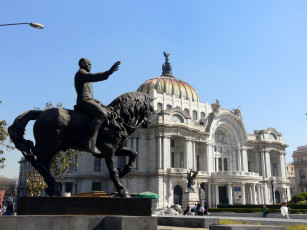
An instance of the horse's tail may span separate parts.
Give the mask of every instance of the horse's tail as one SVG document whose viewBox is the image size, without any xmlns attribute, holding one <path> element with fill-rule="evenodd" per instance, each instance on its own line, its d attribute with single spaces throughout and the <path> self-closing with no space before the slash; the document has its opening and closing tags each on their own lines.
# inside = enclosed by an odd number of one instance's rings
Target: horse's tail
<svg viewBox="0 0 307 230">
<path fill-rule="evenodd" d="M 36 120 L 38 117 L 43 111 L 39 110 L 29 110 L 22 114 L 17 117 L 13 123 L 8 129 L 8 132 L 12 141 L 15 145 L 16 148 L 21 151 L 26 160 L 31 161 L 29 162 L 34 163 L 36 161 L 36 157 L 33 153 L 34 145 L 32 141 L 23 139 L 25 128 L 29 121 L 32 120 Z"/>
</svg>

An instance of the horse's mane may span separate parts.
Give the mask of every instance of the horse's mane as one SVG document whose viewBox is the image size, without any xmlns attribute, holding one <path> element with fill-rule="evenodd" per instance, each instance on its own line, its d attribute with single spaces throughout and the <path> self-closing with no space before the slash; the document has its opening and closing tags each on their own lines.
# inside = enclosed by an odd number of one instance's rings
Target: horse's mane
<svg viewBox="0 0 307 230">
<path fill-rule="evenodd" d="M 124 114 L 132 116 L 138 116 L 141 110 L 144 111 L 143 108 L 148 109 L 148 105 L 149 106 L 152 99 L 148 96 L 142 93 L 138 92 L 130 92 L 121 95 L 111 102 L 108 106 L 108 108 L 112 110 L 119 115 L 123 116 Z"/>
</svg>

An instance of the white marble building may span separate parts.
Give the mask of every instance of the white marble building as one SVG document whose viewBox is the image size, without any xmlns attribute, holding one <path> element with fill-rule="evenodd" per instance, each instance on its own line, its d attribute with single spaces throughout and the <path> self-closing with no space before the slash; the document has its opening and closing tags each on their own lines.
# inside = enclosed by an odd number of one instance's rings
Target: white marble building
<svg viewBox="0 0 307 230">
<path fill-rule="evenodd" d="M 189 169 L 199 170 L 194 187 L 201 201 L 207 201 L 210 207 L 214 207 L 218 204 L 272 204 L 272 186 L 274 191 L 275 202 L 281 202 L 287 200 L 285 190 L 289 185 L 286 172 L 285 153 L 286 146 L 281 134 L 275 128 L 269 128 L 265 130 L 255 130 L 253 134 L 247 134 L 239 108 L 231 110 L 222 108 L 218 100 L 213 104 L 201 103 L 195 90 L 187 83 L 172 76 L 172 68 L 168 60 L 168 54 L 162 68 L 163 72 L 161 76 L 145 81 L 137 91 L 149 94 L 155 98 L 154 103 L 155 113 L 151 127 L 147 129 L 139 129 L 128 139 L 127 146 L 137 151 L 138 155 L 135 168 L 132 172 L 121 180 L 131 193 L 137 193 L 145 191 L 149 191 L 159 194 L 158 207 L 164 207 L 181 203 L 183 194 L 187 188 L 186 176 Z M 87 192 L 93 190 L 102 190 L 108 192 L 115 191 L 110 180 L 104 163 L 88 154 L 83 154 L 79 159 L 78 167 L 67 174 L 62 181 L 62 190 L 73 192 Z M 126 158 L 117 158 L 118 167 L 125 164 Z M 271 186 L 273 180 L 275 185 Z"/>
</svg>

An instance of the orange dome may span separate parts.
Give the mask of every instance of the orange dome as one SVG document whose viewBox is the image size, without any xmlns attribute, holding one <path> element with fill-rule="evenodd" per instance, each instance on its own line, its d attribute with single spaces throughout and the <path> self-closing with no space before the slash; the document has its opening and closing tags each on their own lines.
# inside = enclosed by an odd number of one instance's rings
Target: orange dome
<svg viewBox="0 0 307 230">
<path fill-rule="evenodd" d="M 163 76 L 162 74 L 162 76 L 148 80 L 141 85 L 138 89 L 137 91 L 142 93 L 149 94 L 152 89 L 156 89 L 157 93 L 161 94 L 165 93 L 168 95 L 175 95 L 175 97 L 177 97 L 185 99 L 192 99 L 192 101 L 199 101 L 199 98 L 194 88 L 187 83 L 171 76 Z"/>
<path fill-rule="evenodd" d="M 164 52 L 165 59 L 165 63 L 161 66 L 163 71 L 161 76 L 159 77 L 148 80 L 141 85 L 138 89 L 137 91 L 142 93 L 149 94 L 152 89 L 156 89 L 157 93 L 161 94 L 165 93 L 168 95 L 175 95 L 175 97 L 177 97 L 185 99 L 192 99 L 192 101 L 199 101 L 199 98 L 194 88 L 187 83 L 172 76 L 172 67 L 169 62 L 168 56 L 171 55 Z"/>
</svg>

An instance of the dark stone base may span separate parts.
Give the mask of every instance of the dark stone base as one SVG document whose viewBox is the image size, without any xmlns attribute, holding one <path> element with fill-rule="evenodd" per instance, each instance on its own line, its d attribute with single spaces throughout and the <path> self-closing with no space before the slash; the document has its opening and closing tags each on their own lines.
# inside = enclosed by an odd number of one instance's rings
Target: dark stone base
<svg viewBox="0 0 307 230">
<path fill-rule="evenodd" d="M 149 198 L 112 198 L 90 197 L 21 197 L 18 199 L 17 214 L 20 215 L 116 215 L 139 216 L 151 216 L 151 205 L 152 200 Z"/>
<path fill-rule="evenodd" d="M 23 215 L 25 216 L 2 216 L 0 222 L 0 229 L 19 230 L 86 230 L 157 230 L 157 217 L 141 216 L 85 216 L 81 215 L 69 216 L 29 216 Z"/>
</svg>

